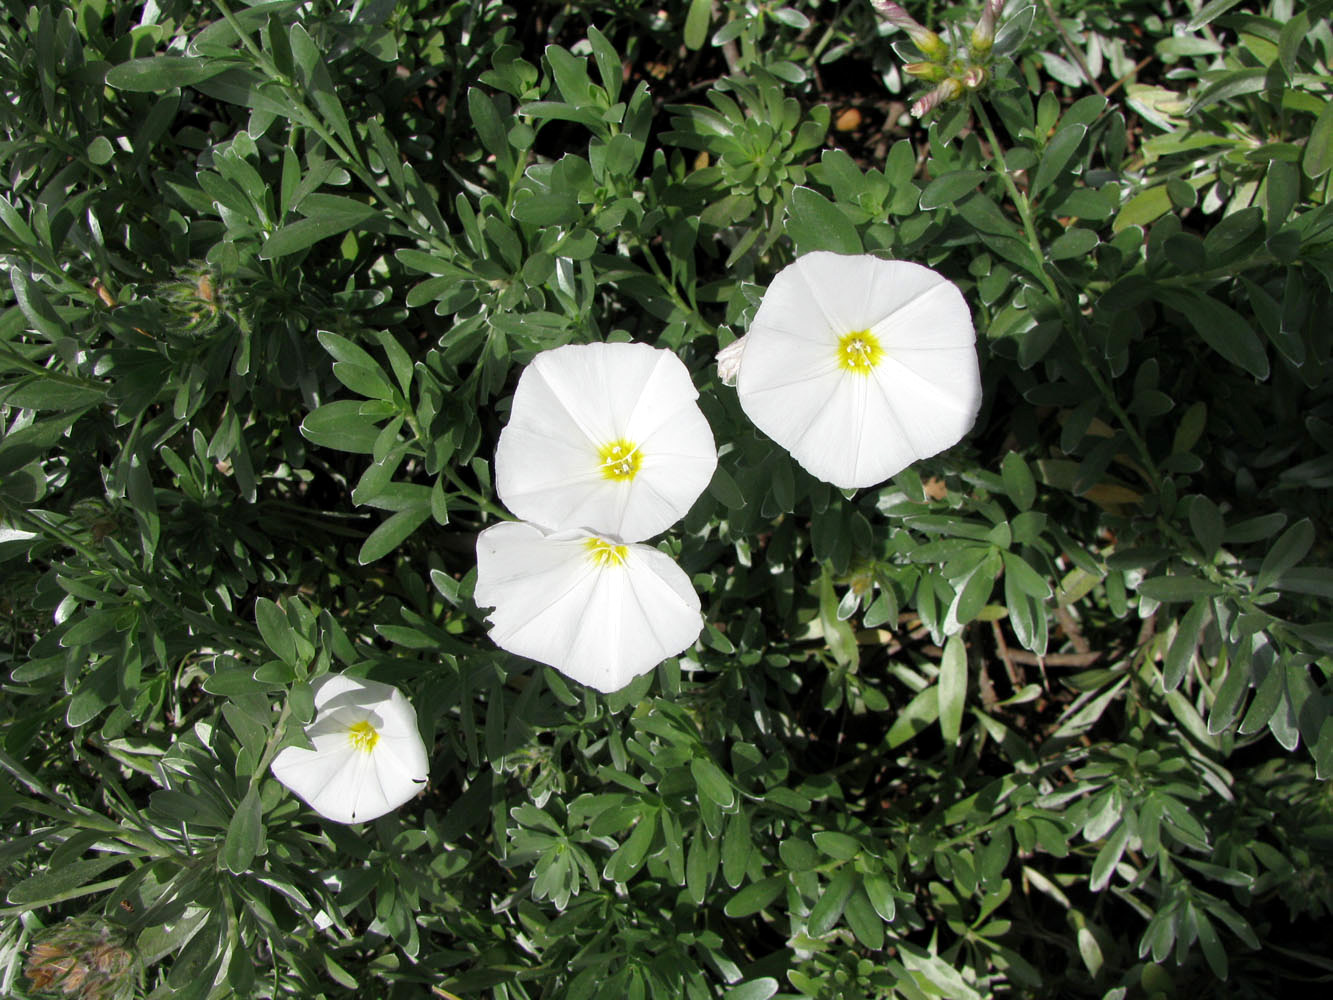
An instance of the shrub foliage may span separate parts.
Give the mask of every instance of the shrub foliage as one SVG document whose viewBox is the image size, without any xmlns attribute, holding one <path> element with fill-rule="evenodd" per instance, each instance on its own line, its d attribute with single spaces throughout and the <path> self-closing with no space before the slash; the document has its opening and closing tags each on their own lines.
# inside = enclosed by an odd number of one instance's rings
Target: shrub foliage
<svg viewBox="0 0 1333 1000">
<path fill-rule="evenodd" d="M 1333 914 L 1333 571 L 1329 570 L 1333 243 L 1330 1 L 1074 0 L 1007 4 L 983 88 L 910 120 L 912 45 L 859 0 L 594 2 L 316 0 L 228 3 L 7 2 L 0 24 L 0 264 L 0 597 L 5 689 L 0 704 L 0 993 L 16 996 L 647 998 L 1267 995 L 1330 977 L 1326 923 Z M 661 545 L 691 573 L 707 622 L 698 646 L 606 697 L 493 647 L 472 596 L 476 532 L 501 516 L 490 463 L 518 373 L 537 351 L 567 343 L 632 339 L 675 350 L 692 372 L 723 457 L 710 489 Z M 714 352 L 744 333 L 769 279 L 798 254 L 868 252 L 930 265 L 962 287 L 977 324 L 986 402 L 970 438 L 875 489 L 846 494 L 813 479 L 750 425 L 711 367 Z M 267 764 L 313 711 L 310 680 L 334 668 L 399 685 L 414 702 L 432 761 L 429 790 L 399 811 L 359 827 L 322 822 L 271 778 Z M 981 3 L 906 5 L 945 37 L 965 40 Z"/>
</svg>

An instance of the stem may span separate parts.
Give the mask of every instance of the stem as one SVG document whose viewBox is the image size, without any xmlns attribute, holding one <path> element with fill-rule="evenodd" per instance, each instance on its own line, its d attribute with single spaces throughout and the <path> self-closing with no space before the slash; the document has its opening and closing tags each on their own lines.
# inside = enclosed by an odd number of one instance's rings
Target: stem
<svg viewBox="0 0 1333 1000">
<path fill-rule="evenodd" d="M 677 308 L 689 314 L 691 321 L 699 326 L 702 332 L 713 333 L 715 329 L 704 319 L 695 306 L 686 301 L 672 279 L 668 277 L 657 260 L 649 244 L 641 241 L 640 246 L 651 271 L 668 297 Z"/>
<path fill-rule="evenodd" d="M 1049 296 L 1065 315 L 1067 329 L 1086 371 L 1109 408 L 1129 437 L 1143 464 L 1147 479 L 1155 492 L 1160 490 L 1162 478 L 1147 443 L 1133 423 L 1095 362 L 1084 338 L 1081 323 L 1082 317 L 1067 298 L 1061 294 L 1045 263 L 1046 255 L 1035 228 L 1030 200 L 1017 187 L 1007 167 L 1002 146 L 982 102 L 973 94 L 970 103 L 991 147 L 992 154 L 999 167 L 1001 178 L 1019 214 L 1029 246 L 1035 256 L 1039 279 Z"/>
<path fill-rule="evenodd" d="M 320 113 L 305 102 L 296 85 L 276 68 L 270 59 L 256 46 L 249 34 L 237 20 L 225 0 L 213 0 L 224 18 L 236 33 L 244 46 L 267 76 L 281 86 L 297 101 L 310 120 L 307 126 L 317 135 L 383 206 L 413 236 L 438 249 L 452 249 L 429 230 L 421 228 L 412 212 L 387 193 L 357 156 L 322 124 Z"/>
<path fill-rule="evenodd" d="M 512 515 L 463 483 L 451 467 L 447 467 L 443 470 L 449 483 L 460 493 L 472 502 L 479 511 L 488 513 L 500 520 L 513 520 Z"/>
</svg>

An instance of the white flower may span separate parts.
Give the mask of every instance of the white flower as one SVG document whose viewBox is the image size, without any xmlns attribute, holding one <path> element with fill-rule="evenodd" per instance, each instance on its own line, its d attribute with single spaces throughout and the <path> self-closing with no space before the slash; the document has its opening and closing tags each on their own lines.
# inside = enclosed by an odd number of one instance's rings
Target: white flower
<svg viewBox="0 0 1333 1000">
<path fill-rule="evenodd" d="M 578 530 L 548 534 L 532 524 L 506 522 L 484 530 L 477 539 L 476 605 L 496 608 L 490 616 L 492 641 L 508 651 L 552 666 L 575 680 L 606 693 L 617 690 L 667 657 L 679 654 L 693 644 L 702 628 L 700 601 L 684 571 L 670 557 L 647 545 L 632 544 Z"/>
<path fill-rule="evenodd" d="M 274 776 L 324 817 L 343 823 L 370 821 L 404 804 L 423 788 L 429 771 L 425 746 L 418 732 L 415 711 L 402 692 L 388 684 L 332 673 L 317 680 L 314 687 L 316 718 L 304 731 L 315 749 L 286 746 L 271 763 Z"/>
<path fill-rule="evenodd" d="M 643 344 L 597 343 L 562 347 L 540 353 L 524 371 L 516 388 L 509 422 L 500 435 L 495 461 L 497 493 L 517 517 L 554 531 L 583 527 L 631 543 L 664 531 L 684 515 L 710 481 L 718 461 L 710 427 L 695 402 L 698 396 L 686 368 L 673 353 Z"/>
<path fill-rule="evenodd" d="M 769 285 L 746 338 L 738 376 L 738 399 L 750 419 L 816 477 L 844 489 L 875 485 L 916 461 L 956 444 L 973 424 L 982 398 L 971 312 L 957 287 L 934 271 L 914 263 L 882 260 L 868 255 L 845 256 L 823 251 L 806 254 L 781 271 Z"/>
</svg>

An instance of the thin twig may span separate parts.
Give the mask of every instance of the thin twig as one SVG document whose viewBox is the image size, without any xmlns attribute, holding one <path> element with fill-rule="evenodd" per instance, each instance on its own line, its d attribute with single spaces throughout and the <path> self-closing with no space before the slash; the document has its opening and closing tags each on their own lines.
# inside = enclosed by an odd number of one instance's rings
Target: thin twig
<svg viewBox="0 0 1333 1000">
<path fill-rule="evenodd" d="M 1004 664 L 1012 686 L 1015 691 L 1021 689 L 1025 683 L 1025 677 L 1018 667 L 1001 629 L 997 621 L 991 621 L 992 629 L 998 651 Z"/>
<path fill-rule="evenodd" d="M 1074 59 L 1089 82 L 1100 95 L 1105 96 L 1104 92 L 1092 73 L 1081 51 L 1075 47 L 1072 41 L 1064 29 L 1052 5 L 1051 0 L 1043 0 L 1045 6 L 1053 24 L 1065 48 Z"/>
<path fill-rule="evenodd" d="M 1111 86 L 1106 89 L 1104 96 L 1108 97 L 1133 77 L 1136 77 L 1139 72 L 1154 60 L 1155 56 L 1149 55 L 1137 63 L 1134 68 L 1120 78 L 1115 81 Z"/>
</svg>

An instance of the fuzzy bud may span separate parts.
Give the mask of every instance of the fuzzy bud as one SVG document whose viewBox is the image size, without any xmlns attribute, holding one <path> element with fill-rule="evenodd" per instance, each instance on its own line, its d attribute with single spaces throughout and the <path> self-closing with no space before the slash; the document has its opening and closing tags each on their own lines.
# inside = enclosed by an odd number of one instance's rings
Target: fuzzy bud
<svg viewBox="0 0 1333 1000">
<path fill-rule="evenodd" d="M 24 972 L 35 992 L 58 992 L 75 1000 L 128 1000 L 135 993 L 139 978 L 139 961 L 117 932 L 102 924 L 76 919 L 54 928 L 30 949 Z"/>
<path fill-rule="evenodd" d="M 971 35 L 970 50 L 975 57 L 984 57 L 990 53 L 995 38 L 996 22 L 1005 5 L 1005 0 L 987 0 L 980 17 Z"/>
<path fill-rule="evenodd" d="M 937 107 L 959 97 L 963 92 L 963 86 L 958 79 L 950 77 L 939 84 L 936 88 L 913 104 L 910 111 L 913 117 L 921 118 Z"/>
<path fill-rule="evenodd" d="M 905 64 L 901 67 L 903 72 L 908 75 L 932 83 L 939 83 L 949 75 L 947 69 L 939 64 L 931 62 L 914 62 Z"/>
<path fill-rule="evenodd" d="M 973 65 L 968 67 L 963 76 L 961 81 L 963 86 L 968 90 L 974 91 L 978 89 L 985 83 L 986 77 L 986 70 L 980 66 Z"/>
<path fill-rule="evenodd" d="M 924 27 L 907 13 L 900 5 L 889 0 L 872 0 L 872 4 L 881 17 L 890 24 L 905 31 L 924 55 L 933 62 L 943 62 L 949 58 L 950 48 L 938 34 Z"/>
</svg>

